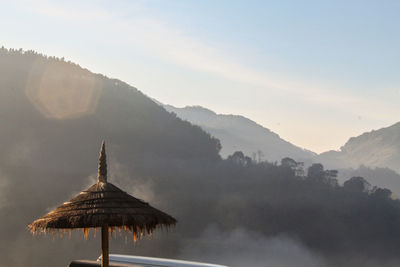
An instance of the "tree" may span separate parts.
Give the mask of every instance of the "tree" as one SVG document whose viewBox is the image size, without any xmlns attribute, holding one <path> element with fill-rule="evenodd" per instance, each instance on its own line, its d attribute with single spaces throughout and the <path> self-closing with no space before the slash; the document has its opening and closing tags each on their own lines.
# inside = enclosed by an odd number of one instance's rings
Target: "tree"
<svg viewBox="0 0 400 267">
<path fill-rule="evenodd" d="M 384 188 L 380 188 L 375 186 L 371 191 L 371 196 L 380 199 L 386 199 L 390 198 L 392 194 L 391 190 Z"/>
<path fill-rule="evenodd" d="M 304 177 L 304 163 L 302 162 L 297 162 L 291 158 L 287 157 L 286 157 L 281 160 L 281 166 L 284 167 L 289 168 L 293 171 L 295 176 Z"/>
<path fill-rule="evenodd" d="M 369 191 L 370 187 L 370 184 L 362 177 L 356 176 L 358 177 L 353 177 L 346 181 L 345 180 L 343 187 L 347 190 L 355 192 L 365 192 Z"/>
<path fill-rule="evenodd" d="M 258 162 L 262 162 L 263 160 L 264 154 L 261 150 L 257 150 Z"/>
<path fill-rule="evenodd" d="M 330 185 L 335 187 L 339 185 L 338 182 L 337 178 L 338 172 L 337 170 L 326 170 L 325 173 L 325 181 L 330 184 Z"/>
<path fill-rule="evenodd" d="M 316 164 L 311 164 L 313 165 L 309 167 L 307 173 L 308 178 L 312 179 L 313 180 L 319 180 L 323 178 L 324 176 L 324 169 L 323 165 L 319 163 L 314 163 Z"/>
<path fill-rule="evenodd" d="M 247 160 L 242 151 L 237 151 L 232 154 L 233 155 L 228 156 L 228 160 L 238 165 L 245 166 L 247 162 L 246 162 Z M 249 157 L 250 161 L 252 160 Z"/>
<path fill-rule="evenodd" d="M 297 166 L 297 162 L 291 158 L 287 157 L 286 157 L 281 160 L 281 165 L 284 167 L 288 167 L 292 169 L 296 168 Z"/>
</svg>

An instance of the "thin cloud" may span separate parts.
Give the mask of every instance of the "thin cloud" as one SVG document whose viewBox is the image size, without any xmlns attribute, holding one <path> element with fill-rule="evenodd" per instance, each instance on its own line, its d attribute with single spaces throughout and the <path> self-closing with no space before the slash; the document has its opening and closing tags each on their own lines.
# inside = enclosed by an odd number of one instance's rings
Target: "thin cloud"
<svg viewBox="0 0 400 267">
<path fill-rule="evenodd" d="M 259 70 L 235 60 L 233 56 L 226 55 L 205 41 L 188 35 L 177 28 L 159 20 L 143 16 L 144 7 L 139 2 L 135 2 L 135 12 L 129 17 L 124 17 L 117 13 L 98 6 L 91 5 L 84 8 L 77 9 L 78 3 L 56 4 L 45 1 L 29 4 L 25 3 L 23 7 L 39 14 L 66 20 L 72 23 L 83 24 L 92 27 L 94 31 L 106 31 L 102 36 L 113 36 L 113 38 L 105 39 L 104 42 L 118 43 L 125 46 L 130 45 L 137 47 L 152 56 L 184 67 L 222 77 L 231 81 L 261 88 L 270 94 L 283 97 L 290 95 L 299 99 L 299 102 L 303 102 L 335 109 L 345 110 L 347 112 L 376 120 L 387 120 L 389 115 L 394 119 L 399 116 L 399 109 L 380 103 L 375 99 L 369 99 L 343 92 L 339 85 L 320 84 L 315 82 L 295 80 L 291 77 L 274 75 L 264 70 Z"/>
</svg>

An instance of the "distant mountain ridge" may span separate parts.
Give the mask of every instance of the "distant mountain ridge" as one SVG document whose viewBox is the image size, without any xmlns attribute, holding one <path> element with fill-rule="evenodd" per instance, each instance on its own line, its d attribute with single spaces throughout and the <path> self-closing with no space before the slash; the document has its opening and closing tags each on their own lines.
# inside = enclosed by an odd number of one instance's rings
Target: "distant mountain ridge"
<svg viewBox="0 0 400 267">
<path fill-rule="evenodd" d="M 390 168 L 400 173 L 400 122 L 399 122 L 391 126 L 364 133 L 357 137 L 351 137 L 339 151 L 330 151 L 322 153 L 316 159 L 325 163 L 325 164 L 335 168 L 342 167 L 356 167 L 363 165 L 374 167 Z"/>
<path fill-rule="evenodd" d="M 250 156 L 260 150 L 264 156 L 263 160 L 278 161 L 284 157 L 290 157 L 298 161 L 315 162 L 320 162 L 329 168 L 357 168 L 362 165 L 381 168 L 389 168 L 400 173 L 400 122 L 388 127 L 383 128 L 364 133 L 356 137 L 351 137 L 339 151 L 329 151 L 318 154 L 308 150 L 296 146 L 280 138 L 279 135 L 268 129 L 245 117 L 238 115 L 230 115 L 218 114 L 206 108 L 199 106 L 187 106 L 180 109 L 170 105 L 163 105 L 168 111 L 176 113 L 178 117 L 199 126 L 204 130 L 221 141 L 222 148 L 220 152 L 222 157 L 226 157 L 234 152 L 239 150 Z"/>
<path fill-rule="evenodd" d="M 279 137 L 279 135 L 249 119 L 239 115 L 232 115 L 218 114 L 206 108 L 199 106 L 188 106 L 180 109 L 170 105 L 163 105 L 168 111 L 176 113 L 178 117 L 199 126 L 204 130 L 220 140 L 222 145 L 221 156 L 226 157 L 239 150 L 249 156 L 259 158 L 270 161 L 279 161 L 283 158 L 288 156 L 299 161 L 307 160 L 314 157 L 316 154 L 308 150 L 303 149 L 288 142 Z"/>
</svg>

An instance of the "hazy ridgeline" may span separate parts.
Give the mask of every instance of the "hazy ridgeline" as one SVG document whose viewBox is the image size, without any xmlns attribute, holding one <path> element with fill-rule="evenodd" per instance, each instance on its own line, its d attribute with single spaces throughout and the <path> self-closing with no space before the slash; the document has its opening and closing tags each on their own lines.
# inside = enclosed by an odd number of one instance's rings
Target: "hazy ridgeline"
<svg viewBox="0 0 400 267">
<path fill-rule="evenodd" d="M 399 173 L 400 173 L 400 121 L 390 126 L 364 133 L 356 137 L 351 138 L 341 147 L 339 151 L 330 151 L 319 154 L 316 159 L 334 168 L 357 168 L 361 165 L 371 166 L 381 168 L 389 168 Z"/>
<path fill-rule="evenodd" d="M 236 115 L 216 114 L 215 112 L 199 106 L 189 106 L 182 108 L 177 108 L 170 105 L 163 105 L 168 111 L 176 113 L 178 117 L 200 127 L 204 130 L 220 140 L 222 147 L 220 153 L 223 158 L 225 158 L 239 150 L 246 154 L 251 156 L 254 160 L 261 161 L 267 160 L 272 162 L 279 161 L 285 157 L 290 157 L 298 161 L 310 161 L 317 155 L 314 153 L 296 146 L 284 140 L 277 134 L 249 119 L 242 116 Z"/>
<path fill-rule="evenodd" d="M 2 216 L 0 222 L 0 266 L 65 266 L 71 259 L 99 257 L 99 236 L 84 242 L 82 233 L 73 234 L 71 238 L 31 237 L 27 230 L 26 225 L 88 186 L 96 179 L 97 158 L 100 141 L 105 138 L 107 145 L 110 181 L 136 196 L 147 201 L 178 219 L 178 225 L 167 233 L 162 230 L 150 240 L 140 241 L 133 246 L 130 235 L 126 243 L 123 235 L 111 242 L 111 252 L 205 260 L 233 266 L 291 266 L 295 263 L 299 266 L 379 266 L 383 264 L 396 266 L 400 244 L 400 202 L 390 198 L 387 190 L 368 188 L 362 178 L 354 178 L 343 187 L 338 185 L 333 172 L 326 171 L 319 165 L 314 165 L 307 177 L 296 176 L 290 164 L 278 165 L 266 162 L 256 163 L 238 152 L 224 161 L 219 156 L 220 145 L 218 141 L 195 126 L 176 118 L 134 88 L 120 81 L 91 73 L 74 64 L 53 58 L 46 58 L 33 52 L 9 51 L 2 48 L 0 55 L 0 209 Z"/>
<path fill-rule="evenodd" d="M 177 108 L 170 105 L 163 105 L 167 110 L 176 113 L 178 117 L 199 126 L 204 130 L 220 140 L 222 147 L 220 153 L 224 158 L 239 150 L 257 160 L 278 161 L 286 156 L 309 165 L 313 162 L 320 162 L 331 168 L 357 168 L 361 165 L 380 168 L 389 168 L 400 173 L 400 122 L 394 124 L 388 127 L 370 131 L 349 139 L 338 151 L 329 151 L 319 154 L 314 153 L 308 150 L 300 148 L 282 139 L 275 133 L 268 129 L 245 117 L 238 115 L 231 115 L 219 114 L 200 106 L 187 106 L 183 108 Z M 380 173 L 384 177 L 376 177 L 376 183 L 383 186 L 396 187 L 400 179 L 393 179 L 393 174 L 386 178 L 390 171 L 385 174 L 381 169 Z M 372 177 L 373 173 L 366 173 L 366 175 Z"/>
</svg>

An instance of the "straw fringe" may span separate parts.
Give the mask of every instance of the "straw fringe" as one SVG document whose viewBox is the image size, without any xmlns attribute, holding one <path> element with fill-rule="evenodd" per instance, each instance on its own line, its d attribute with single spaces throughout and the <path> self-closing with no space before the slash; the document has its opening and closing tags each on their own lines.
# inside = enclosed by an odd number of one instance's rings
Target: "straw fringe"
<svg viewBox="0 0 400 267">
<path fill-rule="evenodd" d="M 34 222 L 28 226 L 29 230 L 34 234 L 45 233 L 58 229 L 63 230 L 82 229 L 86 240 L 89 235 L 89 228 L 95 228 L 94 235 L 96 235 L 96 229 L 106 225 L 111 228 L 110 235 L 115 232 L 115 227 L 121 232 L 122 228 L 126 231 L 132 232 L 134 242 L 145 234 L 150 237 L 157 226 L 163 226 L 168 227 L 176 224 L 176 220 L 171 216 L 152 207 L 147 203 L 133 197 L 112 184 L 108 183 L 98 182 L 79 194 L 75 197 Z"/>
</svg>

